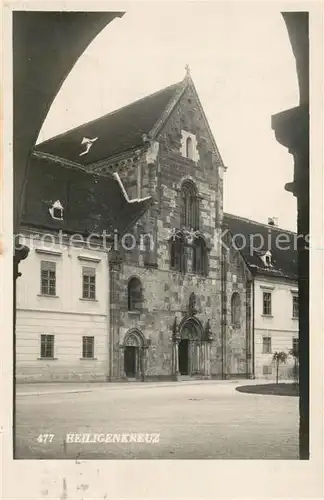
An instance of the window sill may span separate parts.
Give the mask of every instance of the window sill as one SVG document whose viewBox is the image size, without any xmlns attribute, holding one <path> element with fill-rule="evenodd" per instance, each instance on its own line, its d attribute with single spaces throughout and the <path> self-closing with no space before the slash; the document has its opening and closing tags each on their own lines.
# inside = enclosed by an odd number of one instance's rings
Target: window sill
<svg viewBox="0 0 324 500">
<path fill-rule="evenodd" d="M 151 268 L 156 268 L 154 269 L 158 268 L 158 264 L 157 263 L 145 262 L 144 260 L 144 267 Z"/>
<path fill-rule="evenodd" d="M 273 315 L 269 314 L 270 315 L 266 314 L 262 314 L 261 316 L 265 318 L 273 318 Z"/>
<path fill-rule="evenodd" d="M 170 271 L 172 272 L 176 272 L 184 276 L 196 277 L 201 278 L 209 278 L 209 274 L 203 274 L 193 271 L 185 271 L 170 267 Z"/>
<path fill-rule="evenodd" d="M 266 353 L 262 352 L 262 355 L 272 355 L 273 353 L 272 352 Z"/>
<path fill-rule="evenodd" d="M 292 317 L 292 320 L 297 320 L 298 322 L 299 317 Z"/>
<path fill-rule="evenodd" d="M 60 297 L 56 295 L 44 294 L 39 294 L 36 296 L 40 297 L 51 298 L 58 298 Z"/>
<path fill-rule="evenodd" d="M 79 359 L 82 361 L 94 361 L 98 360 L 98 358 L 92 357 L 83 357 Z"/>
<path fill-rule="evenodd" d="M 181 157 L 187 161 L 187 162 L 191 162 L 195 164 L 197 164 L 198 160 L 193 158 L 191 158 L 182 154 L 181 153 Z"/>
<path fill-rule="evenodd" d="M 86 298 L 80 297 L 79 300 L 83 301 L 98 302 L 98 299 Z"/>
<path fill-rule="evenodd" d="M 142 311 L 140 310 L 128 310 L 128 314 L 133 315 L 140 315 Z"/>
<path fill-rule="evenodd" d="M 50 361 L 58 360 L 58 358 L 52 357 L 40 357 L 36 359 L 42 361 L 47 361 L 52 360 Z"/>
</svg>

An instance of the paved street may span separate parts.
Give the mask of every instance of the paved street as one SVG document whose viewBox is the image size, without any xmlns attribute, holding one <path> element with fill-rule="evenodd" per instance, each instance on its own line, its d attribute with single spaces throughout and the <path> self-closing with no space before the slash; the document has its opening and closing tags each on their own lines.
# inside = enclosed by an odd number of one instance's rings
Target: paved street
<svg viewBox="0 0 324 500">
<path fill-rule="evenodd" d="M 18 386 L 16 409 L 16 458 L 52 459 L 207 459 L 298 459 L 298 398 L 245 394 L 234 390 L 237 385 L 250 385 L 253 381 L 196 381 L 196 382 L 166 383 L 102 384 L 64 385 Z M 159 442 L 108 442 L 90 443 L 68 442 L 67 434 L 88 434 L 90 440 L 96 435 L 140 433 L 152 435 L 143 440 L 156 440 L 159 434 Z M 47 443 L 38 442 L 39 435 L 52 434 Z"/>
</svg>

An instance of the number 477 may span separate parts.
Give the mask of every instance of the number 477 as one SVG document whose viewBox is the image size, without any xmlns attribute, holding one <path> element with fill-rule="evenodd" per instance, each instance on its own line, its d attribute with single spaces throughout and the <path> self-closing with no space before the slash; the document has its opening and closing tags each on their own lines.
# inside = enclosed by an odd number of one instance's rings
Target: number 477
<svg viewBox="0 0 324 500">
<path fill-rule="evenodd" d="M 54 434 L 40 434 L 37 439 L 38 442 L 44 444 L 52 442 L 53 438 L 54 438 Z"/>
</svg>

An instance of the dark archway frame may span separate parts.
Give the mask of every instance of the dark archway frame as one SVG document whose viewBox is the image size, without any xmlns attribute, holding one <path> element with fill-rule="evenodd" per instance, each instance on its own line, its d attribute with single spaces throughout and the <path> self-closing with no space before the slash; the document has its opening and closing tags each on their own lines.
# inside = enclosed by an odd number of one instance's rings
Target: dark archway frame
<svg viewBox="0 0 324 500">
<path fill-rule="evenodd" d="M 297 199 L 298 265 L 299 314 L 299 364 L 300 368 L 299 377 L 299 392 L 300 396 L 299 405 L 300 420 L 299 427 L 299 458 L 308 460 L 310 456 L 309 443 L 309 372 L 310 368 L 309 353 L 309 247 L 308 243 L 309 227 L 309 12 L 284 12 L 282 14 L 287 30 L 293 53 L 295 58 L 299 89 L 299 106 L 282 112 L 272 116 L 272 125 L 277 141 L 288 149 L 289 153 L 293 155 L 294 161 L 294 176 L 293 181 L 286 184 L 285 189 L 293 194 Z"/>
</svg>

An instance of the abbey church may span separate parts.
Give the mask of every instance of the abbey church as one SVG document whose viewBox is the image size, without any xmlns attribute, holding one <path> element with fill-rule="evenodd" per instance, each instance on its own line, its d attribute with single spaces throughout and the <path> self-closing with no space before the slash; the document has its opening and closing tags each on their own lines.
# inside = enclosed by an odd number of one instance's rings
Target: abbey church
<svg viewBox="0 0 324 500">
<path fill-rule="evenodd" d="M 33 247 L 31 255 L 22 265 L 22 276 L 18 282 L 17 317 L 17 379 L 22 381 L 59 380 L 169 380 L 250 377 L 255 375 L 256 338 L 254 334 L 254 280 L 256 266 L 271 280 L 288 278 L 290 289 L 296 281 L 294 275 L 276 270 L 276 261 L 260 259 L 258 265 L 249 265 L 248 258 L 231 244 L 230 218 L 223 215 L 223 187 L 225 166 L 209 126 L 188 69 L 182 81 L 93 121 L 40 144 L 34 150 L 21 232 Z M 109 226 L 109 205 L 115 201 L 110 187 L 116 180 L 123 185 L 124 195 L 130 200 L 141 200 L 143 209 L 131 217 L 127 234 L 117 234 L 118 228 Z M 75 232 L 84 238 L 95 233 L 96 248 L 89 247 L 82 238 L 76 243 Z M 102 233 L 107 230 L 112 243 L 108 250 L 103 244 Z M 51 246 L 42 237 L 45 233 L 52 235 Z"/>
</svg>

